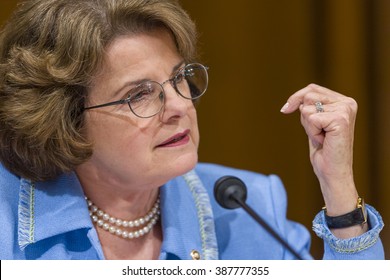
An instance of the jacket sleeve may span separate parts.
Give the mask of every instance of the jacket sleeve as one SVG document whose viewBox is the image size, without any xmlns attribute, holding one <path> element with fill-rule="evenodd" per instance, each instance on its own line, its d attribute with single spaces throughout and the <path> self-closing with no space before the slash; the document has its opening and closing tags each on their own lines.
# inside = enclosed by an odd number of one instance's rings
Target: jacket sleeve
<svg viewBox="0 0 390 280">
<path fill-rule="evenodd" d="M 370 230 L 360 236 L 348 239 L 340 239 L 334 236 L 326 224 L 324 211 L 319 212 L 316 216 L 313 222 L 313 230 L 318 236 L 324 240 L 324 259 L 352 259 L 361 260 L 384 259 L 384 251 L 383 246 L 379 237 L 379 234 L 384 225 L 383 221 L 379 213 L 371 206 L 366 204 L 366 206 L 368 217 L 368 221 Z"/>
</svg>

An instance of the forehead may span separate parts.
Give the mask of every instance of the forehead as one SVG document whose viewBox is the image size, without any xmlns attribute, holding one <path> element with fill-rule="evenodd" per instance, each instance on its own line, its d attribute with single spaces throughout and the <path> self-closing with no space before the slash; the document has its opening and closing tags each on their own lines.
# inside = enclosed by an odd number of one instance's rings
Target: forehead
<svg viewBox="0 0 390 280">
<path fill-rule="evenodd" d="M 139 69 L 143 64 L 152 63 L 159 63 L 159 61 L 166 61 L 170 59 L 174 59 L 179 56 L 180 56 L 177 49 L 172 34 L 164 29 L 158 29 L 151 32 L 120 36 L 115 38 L 107 48 L 105 53 L 104 66 L 106 71 L 113 71 L 126 68 L 132 68 L 134 67 Z"/>
</svg>

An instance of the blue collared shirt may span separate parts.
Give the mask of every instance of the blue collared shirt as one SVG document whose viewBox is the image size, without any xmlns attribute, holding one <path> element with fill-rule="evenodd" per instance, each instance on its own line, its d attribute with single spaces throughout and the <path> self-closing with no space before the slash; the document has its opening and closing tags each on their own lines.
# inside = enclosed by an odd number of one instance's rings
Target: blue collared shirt
<svg viewBox="0 0 390 280">
<path fill-rule="evenodd" d="M 248 187 L 248 202 L 296 251 L 309 260 L 310 234 L 306 228 L 299 224 L 286 219 L 287 200 L 285 190 L 279 178 L 274 175 L 267 176 L 247 171 L 234 169 L 212 164 L 198 164 L 194 171 L 172 180 L 160 188 L 161 200 L 161 220 L 164 240 L 161 248 L 160 259 L 191 259 L 194 251 L 199 252 L 201 259 L 294 259 L 292 255 L 241 209 L 227 210 L 217 204 L 213 196 L 213 188 L 216 180 L 225 175 L 233 175 L 242 179 Z M 104 255 L 95 229 L 91 221 L 81 185 L 75 174 L 64 174 L 55 180 L 32 184 L 28 181 L 15 176 L 0 166 L 0 244 L 0 259 L 104 259 Z M 323 210 L 315 217 L 313 228 L 317 235 L 324 239 L 324 259 L 384 259 L 384 252 L 379 233 L 383 227 L 383 222 L 378 212 L 368 205 L 368 211 L 370 230 L 361 236 L 344 240 L 337 239 L 330 231 L 324 221 Z"/>
</svg>

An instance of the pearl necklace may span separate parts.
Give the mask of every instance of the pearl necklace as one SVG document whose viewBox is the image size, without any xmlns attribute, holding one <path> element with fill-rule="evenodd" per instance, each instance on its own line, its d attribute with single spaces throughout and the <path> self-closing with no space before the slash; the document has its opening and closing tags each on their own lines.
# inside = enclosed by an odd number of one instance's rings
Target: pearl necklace
<svg viewBox="0 0 390 280">
<path fill-rule="evenodd" d="M 144 216 L 133 221 L 129 220 L 124 220 L 117 218 L 111 216 L 100 209 L 90 200 L 85 196 L 88 206 L 90 215 L 93 222 L 98 226 L 111 233 L 115 235 L 123 238 L 128 239 L 138 238 L 143 236 L 148 233 L 157 222 L 159 218 L 160 214 L 160 198 L 158 197 L 151 210 Z M 135 230 L 131 231 L 126 230 L 126 228 L 135 228 Z"/>
</svg>

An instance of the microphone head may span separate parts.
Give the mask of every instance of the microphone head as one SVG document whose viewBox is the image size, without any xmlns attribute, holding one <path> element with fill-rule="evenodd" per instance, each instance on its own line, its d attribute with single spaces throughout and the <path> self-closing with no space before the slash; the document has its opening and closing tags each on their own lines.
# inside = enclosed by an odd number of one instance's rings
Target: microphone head
<svg viewBox="0 0 390 280">
<path fill-rule="evenodd" d="M 245 202 L 247 195 L 247 190 L 245 185 L 243 181 L 236 177 L 232 176 L 223 176 L 216 181 L 214 188 L 214 195 L 217 202 L 223 207 L 228 209 L 232 209 L 239 208 L 241 205 L 237 203 L 236 199 Z"/>
</svg>

